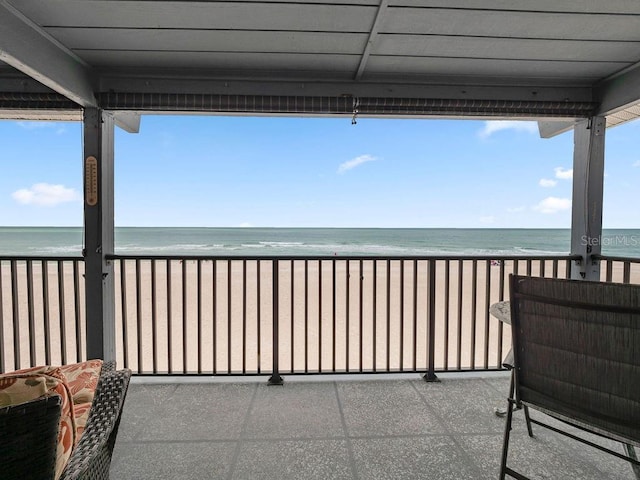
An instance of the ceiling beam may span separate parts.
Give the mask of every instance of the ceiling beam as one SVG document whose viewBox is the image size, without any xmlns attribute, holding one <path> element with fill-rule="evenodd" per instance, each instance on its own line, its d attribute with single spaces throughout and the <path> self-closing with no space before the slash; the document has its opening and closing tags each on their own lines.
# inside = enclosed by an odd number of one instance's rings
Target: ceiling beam
<svg viewBox="0 0 640 480">
<path fill-rule="evenodd" d="M 141 116 L 139 113 L 128 111 L 116 111 L 118 112 L 113 112 L 113 114 L 115 125 L 119 127 L 125 131 L 129 133 L 139 133 L 140 126 L 141 120 Z"/>
<path fill-rule="evenodd" d="M 99 91 L 104 93 L 110 91 L 125 94 L 129 92 L 148 93 L 250 95 L 323 96 L 383 97 L 416 98 L 470 99 L 575 102 L 593 102 L 592 90 L 589 86 L 553 85 L 520 85 L 487 78 L 465 79 L 469 84 L 460 83 L 460 78 L 453 77 L 433 78 L 428 82 L 412 82 L 393 79 L 378 82 L 364 81 L 357 82 L 352 80 L 284 79 L 258 78 L 251 80 L 236 78 L 223 79 L 205 75 L 201 77 L 193 75 L 187 77 L 160 71 L 137 72 L 133 71 L 118 71 L 112 69 L 101 73 Z"/>
<path fill-rule="evenodd" d="M 577 120 L 562 121 L 546 120 L 537 121 L 538 125 L 539 134 L 541 138 L 551 138 L 562 133 L 572 130 L 577 122 Z"/>
<path fill-rule="evenodd" d="M 0 0 L 0 60 L 10 65 L 83 107 L 96 106 L 89 69 L 76 57 L 54 41 L 36 25 L 5 0 Z"/>
<path fill-rule="evenodd" d="M 600 104 L 597 115 L 608 115 L 624 109 L 640 102 L 640 62 L 638 62 L 620 72 L 605 79 L 595 90 L 595 96 Z"/>
<path fill-rule="evenodd" d="M 386 11 L 388 0 L 381 0 L 372 26 L 370 30 L 369 37 L 362 55 L 357 72 L 355 76 L 355 80 L 360 80 L 364 73 L 366 66 L 369 57 L 383 17 Z"/>
</svg>

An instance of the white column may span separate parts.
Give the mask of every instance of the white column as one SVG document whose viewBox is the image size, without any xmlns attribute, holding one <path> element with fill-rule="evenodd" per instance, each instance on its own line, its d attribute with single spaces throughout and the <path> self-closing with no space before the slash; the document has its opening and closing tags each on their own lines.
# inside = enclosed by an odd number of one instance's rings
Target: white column
<svg viewBox="0 0 640 480">
<path fill-rule="evenodd" d="M 596 281 L 600 281 L 600 261 L 596 258 L 601 252 L 602 226 L 603 185 L 604 173 L 604 149 L 606 125 L 606 117 L 599 116 L 580 122 L 574 128 L 573 190 L 572 203 L 571 254 L 580 256 L 579 260 L 572 261 L 571 278 Z"/>
<path fill-rule="evenodd" d="M 113 264 L 104 257 L 114 253 L 114 117 L 97 108 L 86 108 L 84 112 L 84 156 L 83 160 L 84 174 L 84 237 L 86 320 L 86 348 L 87 358 L 101 358 L 105 360 L 115 360 L 115 325 Z"/>
</svg>

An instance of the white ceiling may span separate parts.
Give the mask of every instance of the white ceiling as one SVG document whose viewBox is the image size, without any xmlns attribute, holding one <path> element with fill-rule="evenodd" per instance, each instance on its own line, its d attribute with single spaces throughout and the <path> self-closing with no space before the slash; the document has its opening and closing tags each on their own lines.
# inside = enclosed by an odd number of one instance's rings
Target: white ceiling
<svg viewBox="0 0 640 480">
<path fill-rule="evenodd" d="M 347 114 L 357 106 L 361 115 L 420 116 L 480 116 L 569 119 L 597 114 L 616 115 L 616 122 L 637 116 L 628 109 L 640 101 L 640 2 L 633 0 L 472 0 L 382 0 L 246 1 L 0 0 L 0 111 L 5 118 L 10 112 L 43 109 L 51 112 L 98 106 L 112 110 L 316 114 Z"/>
</svg>

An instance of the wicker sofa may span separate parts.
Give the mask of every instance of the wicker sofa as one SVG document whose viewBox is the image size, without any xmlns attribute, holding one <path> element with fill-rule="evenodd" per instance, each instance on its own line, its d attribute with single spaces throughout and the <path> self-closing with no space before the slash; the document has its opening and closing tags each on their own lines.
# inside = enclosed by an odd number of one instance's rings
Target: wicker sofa
<svg viewBox="0 0 640 480">
<path fill-rule="evenodd" d="M 61 419 L 65 400 L 62 395 L 52 391 L 35 399 L 21 403 L 0 408 L 0 452 L 1 478 L 6 479 L 108 479 L 110 463 L 131 373 L 128 369 L 116 371 L 114 363 L 104 363 L 101 368 L 86 422 L 62 468 L 58 465 L 60 431 L 64 428 Z"/>
</svg>

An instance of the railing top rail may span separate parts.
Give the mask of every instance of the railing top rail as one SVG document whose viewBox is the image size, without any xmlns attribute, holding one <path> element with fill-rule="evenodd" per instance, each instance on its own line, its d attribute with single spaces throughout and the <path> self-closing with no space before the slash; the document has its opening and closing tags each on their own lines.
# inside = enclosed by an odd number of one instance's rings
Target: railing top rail
<svg viewBox="0 0 640 480">
<path fill-rule="evenodd" d="M 609 260 L 614 261 L 627 262 L 636 263 L 640 263 L 640 257 L 624 257 L 620 256 L 602 255 L 594 255 L 594 258 L 600 260 L 608 261 Z"/>
<path fill-rule="evenodd" d="M 312 260 L 316 261 L 363 260 L 377 260 L 381 261 L 390 260 L 410 260 L 425 261 L 434 260 L 438 261 L 453 260 L 478 260 L 482 261 L 501 260 L 517 260 L 521 261 L 532 260 L 574 260 L 582 257 L 566 254 L 562 255 L 414 255 L 387 255 L 383 256 L 377 255 L 272 255 L 218 255 L 214 256 L 198 255 L 115 255 L 106 255 L 107 260 L 208 260 L 239 261 L 243 260 L 260 261 L 271 261 L 275 260 L 294 261 Z"/>
<path fill-rule="evenodd" d="M 57 256 L 35 255 L 36 256 L 28 255 L 0 255 L 0 261 L 84 261 L 84 257 L 80 256 Z"/>
</svg>

